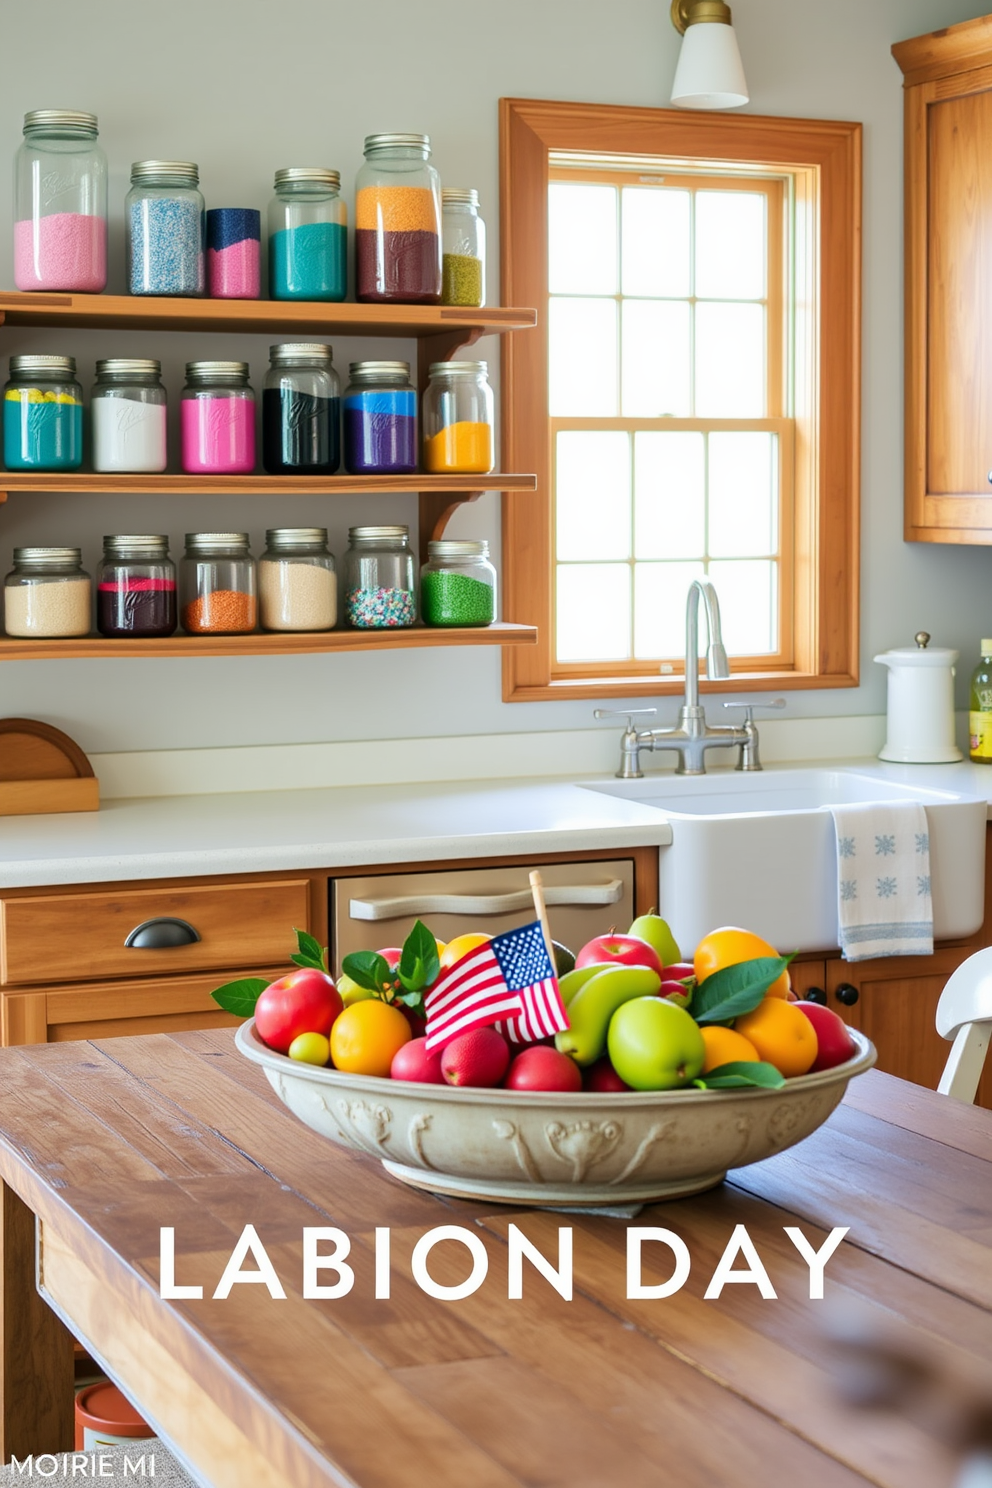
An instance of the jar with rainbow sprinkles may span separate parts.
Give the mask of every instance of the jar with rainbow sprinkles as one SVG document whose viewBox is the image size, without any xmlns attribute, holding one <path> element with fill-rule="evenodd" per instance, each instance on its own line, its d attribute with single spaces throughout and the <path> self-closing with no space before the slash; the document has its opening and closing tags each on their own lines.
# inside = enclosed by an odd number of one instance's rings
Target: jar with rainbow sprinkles
<svg viewBox="0 0 992 1488">
<path fill-rule="evenodd" d="M 77 110 L 36 110 L 24 115 L 24 139 L 15 161 L 14 251 L 14 282 L 21 291 L 59 290 L 92 293 L 102 292 L 106 284 L 107 210 L 107 161 L 98 143 L 97 116 Z"/>
<path fill-rule="evenodd" d="M 422 134 L 373 134 L 365 139 L 365 164 L 356 177 L 356 295 L 359 302 L 440 303 L 442 280 L 440 179 L 430 162 L 430 138 Z"/>
</svg>

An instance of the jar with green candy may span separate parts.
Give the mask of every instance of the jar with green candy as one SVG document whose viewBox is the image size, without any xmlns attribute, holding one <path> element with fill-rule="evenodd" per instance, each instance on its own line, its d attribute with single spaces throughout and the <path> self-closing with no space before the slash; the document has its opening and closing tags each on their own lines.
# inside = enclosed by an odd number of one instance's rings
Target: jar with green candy
<svg viewBox="0 0 992 1488">
<path fill-rule="evenodd" d="M 485 302 L 485 258 L 486 229 L 478 211 L 478 193 L 475 189 L 442 188 L 442 304 L 474 308 L 483 306 Z"/>
<path fill-rule="evenodd" d="M 430 626 L 482 627 L 490 625 L 496 618 L 496 571 L 489 559 L 489 549 L 487 540 L 435 540 L 428 543 L 428 560 L 421 572 L 421 610 L 424 623 Z"/>
</svg>

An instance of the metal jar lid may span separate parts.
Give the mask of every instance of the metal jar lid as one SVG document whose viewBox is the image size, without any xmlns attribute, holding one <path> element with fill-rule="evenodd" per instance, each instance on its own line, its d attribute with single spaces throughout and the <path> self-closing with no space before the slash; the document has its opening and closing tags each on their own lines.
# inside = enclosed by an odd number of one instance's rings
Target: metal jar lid
<svg viewBox="0 0 992 1488">
<path fill-rule="evenodd" d="M 158 359 L 126 358 L 110 358 L 96 360 L 96 377 L 161 376 L 161 363 Z"/>
<path fill-rule="evenodd" d="M 9 364 L 11 375 L 30 373 L 41 375 L 53 376 L 60 373 L 75 379 L 76 371 L 76 359 L 71 356 L 26 354 L 11 356 Z"/>
<path fill-rule="evenodd" d="M 349 542 L 360 541 L 391 540 L 408 540 L 410 531 L 408 525 L 383 525 L 379 526 L 362 526 L 350 527 L 348 531 Z"/>
<path fill-rule="evenodd" d="M 319 545 L 326 546 L 328 535 L 327 529 L 322 527 L 306 528 L 270 529 L 266 531 L 266 546 L 273 549 L 280 549 L 302 545 Z"/>
<path fill-rule="evenodd" d="M 349 363 L 349 377 L 354 381 L 370 381 L 400 379 L 410 381 L 410 363 L 403 361 L 361 361 Z"/>
<path fill-rule="evenodd" d="M 429 135 L 416 133 L 381 133 L 367 136 L 364 143 L 364 155 L 387 153 L 397 149 L 418 149 L 422 151 L 425 159 L 429 158 L 431 151 Z"/>
<path fill-rule="evenodd" d="M 250 370 L 248 363 L 240 361 L 197 361 L 186 363 L 186 376 L 188 380 L 204 382 L 211 381 L 241 380 L 247 382 Z"/>
<path fill-rule="evenodd" d="M 489 558 L 489 545 L 487 539 L 473 540 L 462 540 L 442 539 L 428 541 L 428 551 L 429 559 Z"/>
<path fill-rule="evenodd" d="M 441 192 L 442 205 L 463 205 L 478 209 L 479 204 L 478 190 L 472 188 L 464 188 L 442 187 Z"/>
<path fill-rule="evenodd" d="M 275 172 L 274 183 L 276 190 L 282 185 L 299 182 L 325 186 L 335 191 L 340 190 L 340 172 L 331 168 L 298 166 L 281 168 Z"/>
<path fill-rule="evenodd" d="M 133 163 L 131 167 L 131 183 L 136 184 L 158 179 L 166 180 L 171 184 L 187 184 L 198 185 L 199 181 L 198 165 L 192 162 L 157 160 L 148 160 Z"/>
<path fill-rule="evenodd" d="M 136 551 L 153 554 L 164 558 L 168 556 L 169 540 L 167 535 L 108 535 L 103 538 L 104 554 L 111 557 L 125 557 Z"/>
<path fill-rule="evenodd" d="M 486 376 L 488 371 L 488 363 L 484 361 L 449 361 L 434 362 L 429 365 L 429 374 L 430 378 L 462 375 L 469 376 Z"/>
<path fill-rule="evenodd" d="M 207 552 L 232 548 L 240 549 L 247 555 L 249 550 L 250 538 L 248 533 L 186 533 L 185 538 L 186 548 L 201 552 Z"/>
<path fill-rule="evenodd" d="M 23 128 L 25 134 L 31 131 L 43 131 L 54 133 L 65 132 L 78 137 L 96 137 L 98 121 L 96 115 L 86 111 L 51 109 L 32 110 L 25 114 Z"/>
<path fill-rule="evenodd" d="M 321 343 L 282 343 L 269 347 L 270 361 L 274 364 L 280 364 L 302 362 L 310 362 L 318 364 L 330 364 L 333 358 L 331 346 Z"/>
<path fill-rule="evenodd" d="M 13 551 L 13 560 L 16 567 L 77 566 L 81 565 L 81 549 L 77 547 L 15 547 Z"/>
</svg>

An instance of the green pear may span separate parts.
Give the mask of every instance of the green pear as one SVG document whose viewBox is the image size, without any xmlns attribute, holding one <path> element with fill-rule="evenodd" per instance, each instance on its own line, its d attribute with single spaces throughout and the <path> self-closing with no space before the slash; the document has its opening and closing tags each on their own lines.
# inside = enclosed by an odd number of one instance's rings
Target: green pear
<svg viewBox="0 0 992 1488">
<path fill-rule="evenodd" d="M 609 1024 L 607 1046 L 610 1059 L 617 1075 L 635 1090 L 656 1091 L 681 1087 L 698 1077 L 705 1061 L 705 1044 L 699 1027 L 688 1013 L 667 999 L 654 996 L 645 996 L 625 1002 L 615 1009 Z"/>
<path fill-rule="evenodd" d="M 663 967 L 682 961 L 681 952 L 669 926 L 665 920 L 652 911 L 635 919 L 630 928 L 629 934 L 645 941 L 654 949 Z"/>
</svg>

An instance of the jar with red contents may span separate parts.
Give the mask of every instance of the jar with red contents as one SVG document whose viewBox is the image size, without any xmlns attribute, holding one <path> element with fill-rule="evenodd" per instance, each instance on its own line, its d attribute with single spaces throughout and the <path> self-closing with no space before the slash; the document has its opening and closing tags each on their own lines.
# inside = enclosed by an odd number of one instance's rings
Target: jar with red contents
<svg viewBox="0 0 992 1488">
<path fill-rule="evenodd" d="M 177 594 L 176 569 L 168 554 L 168 537 L 163 535 L 114 535 L 105 537 L 103 558 L 97 574 L 97 626 L 101 635 L 109 637 L 166 637 L 172 635 L 177 626 Z"/>
<path fill-rule="evenodd" d="M 186 544 L 180 578 L 181 619 L 184 631 L 196 635 L 226 635 L 253 632 L 257 624 L 256 563 L 250 552 L 248 533 L 194 533 L 186 535 Z"/>
<path fill-rule="evenodd" d="M 418 134 L 379 134 L 366 137 L 364 150 L 366 162 L 356 177 L 356 298 L 361 302 L 440 303 L 442 286 L 440 177 L 429 161 L 431 152 L 429 136 Z"/>
</svg>

